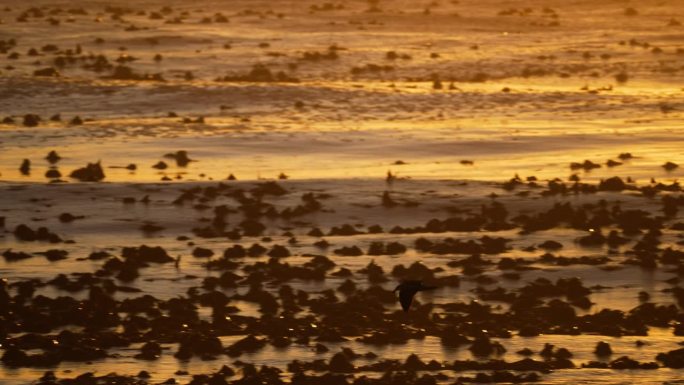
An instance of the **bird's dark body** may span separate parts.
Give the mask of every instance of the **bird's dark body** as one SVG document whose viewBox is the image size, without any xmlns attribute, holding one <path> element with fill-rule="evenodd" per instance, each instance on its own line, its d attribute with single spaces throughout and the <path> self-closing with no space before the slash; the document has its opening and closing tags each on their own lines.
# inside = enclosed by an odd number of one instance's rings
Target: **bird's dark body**
<svg viewBox="0 0 684 385">
<path fill-rule="evenodd" d="M 421 281 L 413 280 L 409 280 L 403 282 L 396 287 L 393 291 L 399 291 L 399 300 L 404 311 L 404 312 L 408 312 L 414 296 L 417 292 L 422 291 L 435 289 L 436 287 L 432 286 L 428 286 L 424 285 Z"/>
</svg>

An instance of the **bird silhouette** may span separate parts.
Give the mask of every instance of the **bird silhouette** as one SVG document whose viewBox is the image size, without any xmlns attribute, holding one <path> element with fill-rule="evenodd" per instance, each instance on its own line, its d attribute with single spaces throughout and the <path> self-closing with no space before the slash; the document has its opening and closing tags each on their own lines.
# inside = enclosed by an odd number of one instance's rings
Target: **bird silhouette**
<svg viewBox="0 0 684 385">
<path fill-rule="evenodd" d="M 415 280 L 407 280 L 398 285 L 394 290 L 394 292 L 399 291 L 399 301 L 404 311 L 404 312 L 408 312 L 413 299 L 416 293 L 420 291 L 431 290 L 437 288 L 434 286 L 430 286 L 424 285 L 421 281 Z"/>
</svg>

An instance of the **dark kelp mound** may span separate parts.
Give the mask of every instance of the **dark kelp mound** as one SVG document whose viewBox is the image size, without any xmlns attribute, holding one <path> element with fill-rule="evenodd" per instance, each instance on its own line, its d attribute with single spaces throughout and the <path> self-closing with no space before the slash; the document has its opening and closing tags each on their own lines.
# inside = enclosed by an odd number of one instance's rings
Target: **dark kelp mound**
<svg viewBox="0 0 684 385">
<path fill-rule="evenodd" d="M 100 162 L 95 163 L 88 163 L 87 166 L 77 169 L 71 172 L 70 177 L 78 180 L 84 182 L 98 182 L 105 178 L 104 172 Z"/>
</svg>

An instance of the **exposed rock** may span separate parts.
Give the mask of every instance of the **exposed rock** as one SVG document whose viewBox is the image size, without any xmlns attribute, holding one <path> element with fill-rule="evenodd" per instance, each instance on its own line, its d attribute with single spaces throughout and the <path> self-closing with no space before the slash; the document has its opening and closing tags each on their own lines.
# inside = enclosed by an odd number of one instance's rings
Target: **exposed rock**
<svg viewBox="0 0 684 385">
<path fill-rule="evenodd" d="M 59 178 L 62 176 L 59 170 L 53 168 L 46 170 L 45 177 L 47 178 L 56 179 L 54 178 Z"/>
<path fill-rule="evenodd" d="M 663 363 L 663 365 L 667 367 L 676 369 L 680 369 L 684 368 L 684 348 L 673 350 L 666 353 L 659 353 L 656 357 L 657 360 Z"/>
<path fill-rule="evenodd" d="M 23 118 L 23 125 L 27 127 L 36 127 L 40 123 L 41 119 L 38 115 L 32 114 L 25 114 Z"/>
<path fill-rule="evenodd" d="M 600 357 L 610 356 L 613 353 L 611 347 L 608 343 L 601 341 L 599 342 L 598 342 L 594 350 L 594 354 Z"/>
<path fill-rule="evenodd" d="M 23 176 L 24 175 L 29 175 L 30 173 L 30 168 L 31 163 L 29 159 L 24 159 L 19 169 Z"/>
<path fill-rule="evenodd" d="M 162 353 L 162 348 L 158 343 L 154 342 L 146 342 L 141 348 L 141 352 L 133 357 L 137 359 L 152 360 L 159 359 Z"/>
<path fill-rule="evenodd" d="M 39 77 L 58 77 L 61 75 L 60 74 L 56 69 L 52 67 L 36 70 L 34 71 L 33 75 Z"/>
<path fill-rule="evenodd" d="M 208 258 L 214 255 L 214 253 L 212 250 L 200 247 L 196 247 L 193 251 L 192 253 L 194 257 L 201 258 Z"/>
<path fill-rule="evenodd" d="M 183 150 L 181 150 L 174 153 L 168 153 L 163 156 L 166 158 L 174 159 L 179 167 L 184 167 L 188 165 L 191 161 L 195 161 L 188 157 L 187 151 Z"/>
<path fill-rule="evenodd" d="M 662 166 L 665 170 L 670 171 L 671 171 L 679 167 L 679 165 L 675 163 L 669 161 L 662 165 Z"/>
<path fill-rule="evenodd" d="M 156 169 L 163 170 L 168 168 L 168 166 L 165 162 L 161 161 L 160 161 L 155 164 L 155 165 L 151 166 Z"/>
<path fill-rule="evenodd" d="M 330 359 L 329 370 L 333 372 L 348 373 L 354 371 L 354 365 L 347 356 L 347 355 L 342 352 L 338 352 Z"/>
<path fill-rule="evenodd" d="M 48 154 L 45 159 L 48 160 L 49 163 L 54 164 L 58 162 L 61 158 L 57 153 L 55 150 L 51 150 Z"/>
<path fill-rule="evenodd" d="M 70 177 L 78 180 L 84 182 L 98 182 L 105 178 L 104 172 L 100 162 L 95 163 L 90 163 L 85 167 L 77 169 L 71 172 Z"/>
</svg>

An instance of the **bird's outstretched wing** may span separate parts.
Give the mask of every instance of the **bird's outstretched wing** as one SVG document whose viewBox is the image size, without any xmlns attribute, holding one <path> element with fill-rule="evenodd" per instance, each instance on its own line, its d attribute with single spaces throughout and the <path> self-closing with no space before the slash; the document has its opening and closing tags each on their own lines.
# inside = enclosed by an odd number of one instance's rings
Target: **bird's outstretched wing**
<svg viewBox="0 0 684 385">
<path fill-rule="evenodd" d="M 412 300 L 417 291 L 415 290 L 407 289 L 403 289 L 399 291 L 399 299 L 403 309 L 407 313 L 409 309 L 412 302 Z"/>
</svg>

